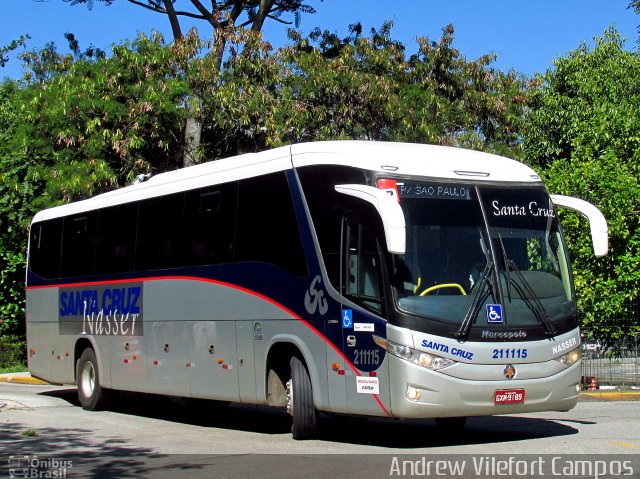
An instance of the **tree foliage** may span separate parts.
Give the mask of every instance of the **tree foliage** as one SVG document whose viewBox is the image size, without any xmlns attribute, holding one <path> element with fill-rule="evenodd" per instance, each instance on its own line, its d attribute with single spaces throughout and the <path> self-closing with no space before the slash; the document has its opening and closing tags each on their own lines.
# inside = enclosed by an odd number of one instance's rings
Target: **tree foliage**
<svg viewBox="0 0 640 479">
<path fill-rule="evenodd" d="M 10 42 L 7 46 L 0 46 L 0 68 L 4 68 L 9 60 L 7 54 L 15 50 L 21 46 L 25 46 L 26 42 L 30 38 L 29 35 L 24 35 L 19 38 Z"/>
<path fill-rule="evenodd" d="M 640 292 L 640 121 L 640 55 L 624 49 L 624 42 L 615 30 L 609 29 L 592 50 L 583 45 L 554 62 L 554 68 L 543 76 L 544 83 L 535 96 L 523 130 L 525 155 L 544 175 L 548 187 L 552 192 L 576 196 L 591 202 L 601 209 L 609 223 L 610 255 L 602 260 L 593 256 L 586 221 L 572 213 L 563 214 L 562 221 L 573 259 L 576 283 L 585 325 L 608 335 L 621 335 L 623 330 L 607 330 L 601 320 L 628 315 L 624 303 L 637 298 Z"/>
<path fill-rule="evenodd" d="M 25 249 L 30 218 L 39 209 L 79 199 L 126 184 L 139 172 L 176 168 L 180 164 L 179 151 L 183 110 L 180 106 L 188 91 L 188 84 L 179 73 L 180 68 L 173 51 L 165 46 L 160 37 L 149 38 L 142 36 L 133 42 L 116 46 L 110 58 L 80 50 L 73 36 L 69 36 L 70 52 L 62 55 L 52 43 L 37 51 L 29 51 L 23 55 L 26 71 L 22 82 L 6 81 L 0 86 L 0 253 L 2 259 L 0 293 L 0 332 L 14 332 L 21 327 L 24 310 Z"/>
<path fill-rule="evenodd" d="M 264 22 L 268 19 L 287 24 L 292 23 L 282 19 L 283 15 L 289 13 L 294 15 L 296 24 L 298 24 L 303 13 L 315 13 L 315 9 L 299 0 L 214 0 L 207 6 L 199 0 L 126 0 L 149 11 L 166 15 L 169 20 L 175 41 L 183 39 L 183 30 L 179 20 L 184 17 L 204 21 L 212 30 L 215 44 L 213 50 L 219 53 L 211 64 L 213 71 L 221 71 L 223 57 L 222 53 L 226 47 L 227 33 L 237 28 L 241 29 L 248 27 L 255 32 L 261 32 Z M 189 166 L 203 160 L 203 149 L 201 143 L 203 124 L 197 121 L 198 111 L 201 111 L 203 98 L 195 91 L 187 106 L 191 114 L 187 116 L 184 129 L 183 154 L 183 166 Z M 63 0 L 72 4 L 86 4 L 89 9 L 93 8 L 94 0 Z M 96 0 L 108 5 L 113 4 L 115 0 Z"/>
<path fill-rule="evenodd" d="M 32 204 L 34 200 L 33 188 L 26 175 L 29 166 L 20 149 L 13 151 L 6 146 L 19 126 L 18 113 L 21 105 L 19 88 L 14 83 L 6 82 L 0 85 L 0 254 L 1 261 L 0 278 L 0 332 L 20 332 L 24 325 L 24 266 L 26 259 L 25 231 L 24 224 L 34 211 Z"/>
<path fill-rule="evenodd" d="M 328 31 L 314 30 L 307 38 L 291 30 L 292 45 L 274 51 L 252 32 L 234 33 L 230 38 L 229 52 L 218 83 L 207 58 L 194 60 L 191 64 L 200 70 L 193 77 L 201 83 L 193 86 L 202 100 L 203 143 L 206 150 L 221 156 L 295 142 L 342 138 L 426 142 L 473 147 L 496 151 L 514 151 L 519 141 L 518 122 L 527 103 L 528 94 L 536 83 L 512 73 L 504 73 L 491 68 L 492 55 L 469 61 L 452 46 L 454 39 L 453 26 L 446 27 L 440 40 L 419 39 L 415 53 L 408 54 L 405 47 L 391 38 L 391 23 L 365 36 L 360 25 L 352 25 L 350 37 L 340 38 Z"/>
<path fill-rule="evenodd" d="M 505 73 L 492 68 L 493 54 L 469 61 L 454 47 L 454 30 L 452 25 L 445 26 L 440 40 L 418 39 L 415 53 L 407 53 L 406 47 L 391 38 L 391 23 L 386 23 L 378 30 L 371 30 L 369 36 L 362 36 L 362 27 L 358 24 L 351 26 L 351 37 L 341 39 L 326 31 L 315 30 L 307 39 L 292 34 L 295 45 L 283 51 L 287 66 L 286 95 L 296 111 L 285 111 L 279 124 L 285 126 L 286 142 L 333 138 L 351 138 L 421 142 L 463 146 L 496 151 L 506 151 L 518 145 L 517 123 L 526 104 L 527 93 L 534 85 L 512 72 Z"/>
</svg>

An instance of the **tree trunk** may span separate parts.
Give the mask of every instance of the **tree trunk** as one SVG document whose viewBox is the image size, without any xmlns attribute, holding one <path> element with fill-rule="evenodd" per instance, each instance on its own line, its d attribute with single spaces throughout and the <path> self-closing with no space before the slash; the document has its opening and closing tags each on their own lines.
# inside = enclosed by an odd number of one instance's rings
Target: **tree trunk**
<svg viewBox="0 0 640 479">
<path fill-rule="evenodd" d="M 275 0 L 261 0 L 259 9 L 257 13 L 251 28 L 254 31 L 259 32 L 262 28 L 265 20 L 271 9 L 273 5 Z"/>
<path fill-rule="evenodd" d="M 168 15 L 173 35 L 175 40 L 179 39 L 183 37 L 180 26 L 179 22 L 172 0 L 163 0 L 167 14 Z"/>
<path fill-rule="evenodd" d="M 197 119 L 193 113 L 193 106 L 197 110 L 201 110 L 203 100 L 194 94 L 189 110 L 189 114 L 186 120 L 185 127 L 185 133 L 183 155 L 183 167 L 189 166 L 199 163 L 198 152 L 201 143 L 202 123 Z M 261 0 L 259 8 L 253 23 L 251 29 L 255 31 L 261 31 L 265 20 L 270 12 L 275 0 Z M 174 17 L 177 29 L 173 29 L 175 39 L 176 31 L 182 36 L 171 0 L 164 0 L 167 11 L 171 22 L 172 28 L 174 27 Z M 230 15 L 231 25 L 233 25 L 242 11 L 245 3 L 243 0 L 236 0 Z M 223 59 L 225 43 L 224 37 L 221 37 L 222 44 L 217 45 L 218 57 L 216 60 L 218 71 L 220 71 Z M 213 20 L 212 25 L 215 30 L 218 26 Z M 215 18 L 212 14 L 211 19 Z M 173 11 L 173 18 L 171 14 Z"/>
<path fill-rule="evenodd" d="M 198 152 L 201 142 L 202 124 L 193 114 L 193 109 L 189 105 L 189 111 L 191 114 L 186 118 L 184 139 L 183 160 L 183 167 L 187 167 L 199 163 L 198 156 Z M 196 103 L 199 111 L 201 108 L 202 102 L 200 98 L 196 96 L 192 96 L 192 104 Z"/>
</svg>

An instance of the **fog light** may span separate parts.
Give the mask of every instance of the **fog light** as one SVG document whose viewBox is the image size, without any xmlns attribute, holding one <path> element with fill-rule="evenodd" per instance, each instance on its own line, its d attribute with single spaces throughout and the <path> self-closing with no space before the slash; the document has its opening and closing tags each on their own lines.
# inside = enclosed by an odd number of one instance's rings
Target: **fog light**
<svg viewBox="0 0 640 479">
<path fill-rule="evenodd" d="M 576 383 L 576 393 L 578 393 L 579 394 L 582 390 L 582 386 L 579 382 L 577 385 Z"/>
<path fill-rule="evenodd" d="M 407 386 L 405 393 L 406 398 L 411 401 L 416 402 L 420 399 L 421 395 L 420 391 L 417 389 L 411 386 Z"/>
</svg>

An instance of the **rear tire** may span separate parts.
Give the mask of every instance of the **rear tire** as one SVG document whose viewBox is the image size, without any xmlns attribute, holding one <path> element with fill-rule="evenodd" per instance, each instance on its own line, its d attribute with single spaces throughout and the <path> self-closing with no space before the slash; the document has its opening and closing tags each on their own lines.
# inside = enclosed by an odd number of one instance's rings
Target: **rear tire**
<svg viewBox="0 0 640 479">
<path fill-rule="evenodd" d="M 105 391 L 100 387 L 98 365 L 95 353 L 93 349 L 87 348 L 82 353 L 76 365 L 76 382 L 79 401 L 83 408 L 90 411 L 103 409 L 106 404 L 106 398 Z"/>
<path fill-rule="evenodd" d="M 317 434 L 317 430 L 318 414 L 314 406 L 312 386 L 307 369 L 301 360 L 296 357 L 292 357 L 290 362 L 291 374 L 291 378 L 287 385 L 287 394 L 288 396 L 287 407 L 289 414 L 293 417 L 292 426 L 292 437 L 297 440 L 301 440 L 314 438 Z"/>
</svg>

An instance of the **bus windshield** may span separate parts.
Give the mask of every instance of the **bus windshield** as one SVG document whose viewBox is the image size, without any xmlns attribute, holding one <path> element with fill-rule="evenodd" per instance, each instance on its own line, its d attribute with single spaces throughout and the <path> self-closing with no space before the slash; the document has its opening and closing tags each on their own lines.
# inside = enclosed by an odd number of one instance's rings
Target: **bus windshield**
<svg viewBox="0 0 640 479">
<path fill-rule="evenodd" d="M 405 215 L 407 235 L 406 254 L 394 256 L 395 277 L 393 281 L 397 305 L 400 310 L 415 316 L 456 325 L 458 338 L 464 338 L 473 325 L 489 326 L 498 330 L 502 327 L 534 327 L 538 324 L 549 336 L 555 332 L 553 322 L 576 315 L 574 293 L 569 263 L 556 214 L 548 194 L 542 186 L 502 187 L 462 184 L 397 181 L 397 187 L 401 206 Z"/>
</svg>

